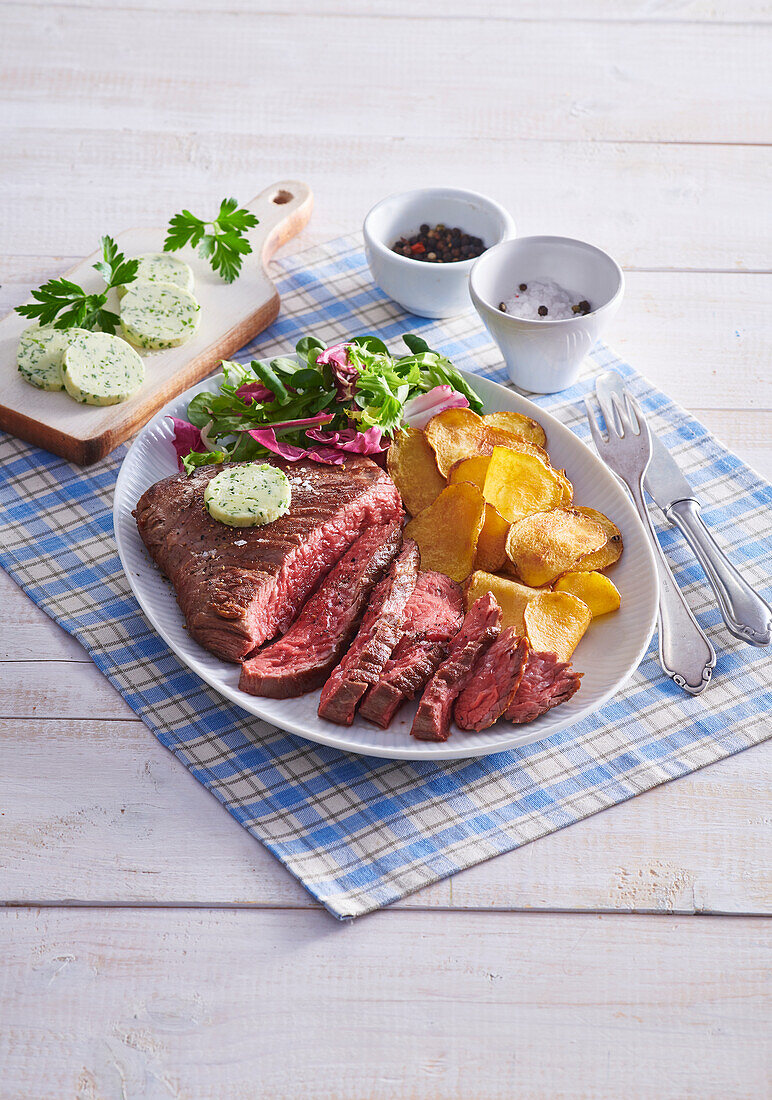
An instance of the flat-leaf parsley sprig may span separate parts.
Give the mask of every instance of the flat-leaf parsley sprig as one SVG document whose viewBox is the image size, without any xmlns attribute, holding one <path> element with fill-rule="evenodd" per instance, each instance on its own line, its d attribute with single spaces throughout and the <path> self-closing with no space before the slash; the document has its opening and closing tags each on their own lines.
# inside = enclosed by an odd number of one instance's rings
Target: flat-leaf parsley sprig
<svg viewBox="0 0 772 1100">
<path fill-rule="evenodd" d="M 207 222 L 185 209 L 171 218 L 163 248 L 167 252 L 179 250 L 188 244 L 197 249 L 200 257 L 209 261 L 214 271 L 219 273 L 226 282 L 231 283 L 239 276 L 244 256 L 253 251 L 245 233 L 259 223 L 257 217 L 249 211 L 239 207 L 236 198 L 224 198 L 221 203 L 218 215 L 213 221 Z"/>
<path fill-rule="evenodd" d="M 16 311 L 28 318 L 38 321 L 41 326 L 51 324 L 60 330 L 73 327 L 114 333 L 119 323 L 119 316 L 105 308 L 109 289 L 132 282 L 136 277 L 138 263 L 137 259 L 127 260 L 111 237 L 107 235 L 101 238 L 102 259 L 93 265 L 106 283 L 106 290 L 97 294 L 88 294 L 81 286 L 63 277 L 50 280 L 32 293 L 34 302 L 17 307 Z"/>
</svg>

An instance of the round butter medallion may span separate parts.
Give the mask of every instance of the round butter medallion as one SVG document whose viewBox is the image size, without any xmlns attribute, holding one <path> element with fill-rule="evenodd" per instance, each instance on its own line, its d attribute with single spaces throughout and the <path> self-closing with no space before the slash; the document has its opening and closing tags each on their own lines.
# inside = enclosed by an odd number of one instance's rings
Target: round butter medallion
<svg viewBox="0 0 772 1100">
<path fill-rule="evenodd" d="M 168 283 L 179 287 L 191 293 L 194 287 L 194 277 L 193 272 L 189 265 L 178 258 L 167 253 L 147 253 L 136 257 L 138 264 L 137 272 L 134 282 L 117 288 L 118 297 L 123 298 L 127 292 L 138 282 Z"/>
<path fill-rule="evenodd" d="M 64 386 L 71 397 L 82 403 L 99 406 L 106 406 L 122 402 L 138 389 L 144 379 L 144 366 L 137 352 L 119 337 L 100 332 L 83 332 L 72 339 L 64 354 L 63 365 Z"/>
<path fill-rule="evenodd" d="M 121 302 L 120 320 L 124 337 L 136 347 L 151 350 L 166 349 L 182 345 L 190 339 L 197 330 L 200 316 L 200 304 L 189 291 L 170 283 L 138 281 L 129 285 Z"/>
<path fill-rule="evenodd" d="M 65 389 L 63 374 L 63 356 L 75 336 L 87 334 L 85 329 L 58 329 L 52 325 L 42 326 L 32 325 L 23 331 L 20 338 L 17 353 L 17 364 L 19 372 L 25 381 L 39 389 L 50 391 L 60 391 Z"/>
<path fill-rule="evenodd" d="M 268 464 L 246 464 L 226 467 L 209 481 L 204 492 L 204 505 L 210 516 L 215 520 L 234 527 L 261 526 L 272 522 L 288 512 L 291 501 L 291 485 L 284 472 Z"/>
</svg>

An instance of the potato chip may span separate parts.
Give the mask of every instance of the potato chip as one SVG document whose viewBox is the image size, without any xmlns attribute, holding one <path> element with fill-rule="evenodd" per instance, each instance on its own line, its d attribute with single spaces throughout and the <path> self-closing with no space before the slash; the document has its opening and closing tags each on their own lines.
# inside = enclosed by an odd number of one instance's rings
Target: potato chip
<svg viewBox="0 0 772 1100">
<path fill-rule="evenodd" d="M 573 486 L 567 477 L 565 470 L 555 470 L 554 473 L 561 482 L 562 490 L 562 494 L 561 507 L 566 507 L 572 505 L 573 495 Z"/>
<path fill-rule="evenodd" d="M 559 508 L 528 516 L 512 525 L 507 540 L 507 556 L 514 566 L 518 577 L 529 586 L 538 587 L 552 582 L 563 573 L 575 569 L 580 560 L 604 546 L 607 538 L 606 531 L 592 518 L 574 509 Z"/>
<path fill-rule="evenodd" d="M 606 569 L 621 557 L 623 550 L 623 541 L 618 527 L 604 514 L 594 509 L 586 507 L 573 506 L 573 510 L 588 516 L 599 524 L 607 534 L 607 540 L 605 546 L 584 558 L 576 567 L 576 571 L 598 571 Z"/>
<path fill-rule="evenodd" d="M 533 651 L 554 653 L 560 661 L 568 662 L 591 621 L 592 616 L 589 608 L 579 597 L 567 592 L 543 591 L 527 603 L 524 612 L 526 635 Z"/>
<path fill-rule="evenodd" d="M 522 440 L 536 444 L 542 448 L 546 447 L 546 436 L 543 428 L 538 422 L 527 416 L 513 411 L 501 411 L 482 415 L 482 419 L 487 424 L 504 430 Z"/>
<path fill-rule="evenodd" d="M 493 505 L 486 503 L 484 524 L 478 539 L 475 563 L 477 569 L 494 572 L 502 567 L 506 560 L 506 540 L 508 535 L 510 524 L 504 520 Z"/>
<path fill-rule="evenodd" d="M 446 478 L 453 464 L 465 458 L 477 455 L 491 455 L 495 446 L 505 446 L 514 450 L 538 455 L 548 462 L 548 455 L 539 445 L 521 440 L 504 429 L 486 423 L 478 415 L 468 408 L 452 408 L 445 410 L 430 420 L 425 429 L 426 438 L 434 452 L 439 470 Z"/>
<path fill-rule="evenodd" d="M 388 471 L 400 494 L 406 509 L 412 515 L 416 515 L 431 504 L 445 487 L 445 482 L 437 467 L 433 451 L 429 445 L 423 432 L 409 428 L 396 433 L 387 453 L 387 461 Z"/>
<path fill-rule="evenodd" d="M 431 505 L 422 511 L 408 523 L 405 529 L 405 537 L 416 539 L 421 555 L 421 569 L 441 572 L 459 582 L 463 582 L 473 569 L 478 538 L 483 525 L 485 512 L 483 498 L 478 487 L 465 482 L 446 487 Z"/>
<path fill-rule="evenodd" d="M 502 610 L 502 629 L 512 627 L 521 638 L 525 633 L 524 614 L 525 608 L 529 601 L 541 594 L 543 590 L 530 588 L 516 581 L 477 569 L 469 577 L 464 587 L 465 610 L 468 610 L 481 595 L 491 591 Z"/>
<path fill-rule="evenodd" d="M 451 484 L 466 481 L 476 485 L 482 492 L 486 474 L 490 461 L 490 456 L 479 455 L 463 459 L 453 464 L 448 473 L 448 483 Z"/>
<path fill-rule="evenodd" d="M 559 578 L 554 587 L 556 591 L 566 591 L 578 597 L 590 608 L 593 618 L 615 611 L 620 607 L 621 599 L 619 592 L 611 580 L 599 572 L 570 572 Z"/>
<path fill-rule="evenodd" d="M 562 504 L 564 492 L 564 481 L 538 456 L 519 452 L 497 446 L 491 456 L 483 488 L 483 495 L 487 503 L 494 505 L 501 516 L 511 524 L 531 514 L 548 511 Z"/>
</svg>

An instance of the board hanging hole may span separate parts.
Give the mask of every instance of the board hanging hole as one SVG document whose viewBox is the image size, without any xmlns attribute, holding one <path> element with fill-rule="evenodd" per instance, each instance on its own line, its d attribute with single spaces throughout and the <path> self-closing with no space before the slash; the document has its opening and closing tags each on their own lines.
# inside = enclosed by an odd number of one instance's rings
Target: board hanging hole
<svg viewBox="0 0 772 1100">
<path fill-rule="evenodd" d="M 291 193 L 285 190 L 279 190 L 274 196 L 272 200 L 273 204 L 282 205 L 291 201 L 294 197 Z"/>
</svg>

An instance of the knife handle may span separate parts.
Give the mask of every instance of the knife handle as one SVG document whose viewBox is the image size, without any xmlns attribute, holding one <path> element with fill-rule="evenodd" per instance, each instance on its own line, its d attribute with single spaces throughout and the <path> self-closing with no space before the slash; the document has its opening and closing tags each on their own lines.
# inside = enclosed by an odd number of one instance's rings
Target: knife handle
<svg viewBox="0 0 772 1100">
<path fill-rule="evenodd" d="M 699 695 L 709 684 L 716 661 L 715 650 L 693 615 L 673 575 L 656 534 L 643 493 L 641 476 L 641 482 L 631 481 L 628 486 L 639 514 L 650 534 L 659 577 L 659 660 L 664 672 L 683 690 L 692 695 Z"/>
<path fill-rule="evenodd" d="M 693 499 L 685 499 L 673 503 L 664 511 L 668 520 L 679 528 L 702 568 L 714 592 L 723 618 L 729 631 L 737 638 L 751 645 L 761 647 L 769 645 L 772 641 L 772 609 L 745 580 L 720 548 L 702 518 L 699 503 Z"/>
</svg>

